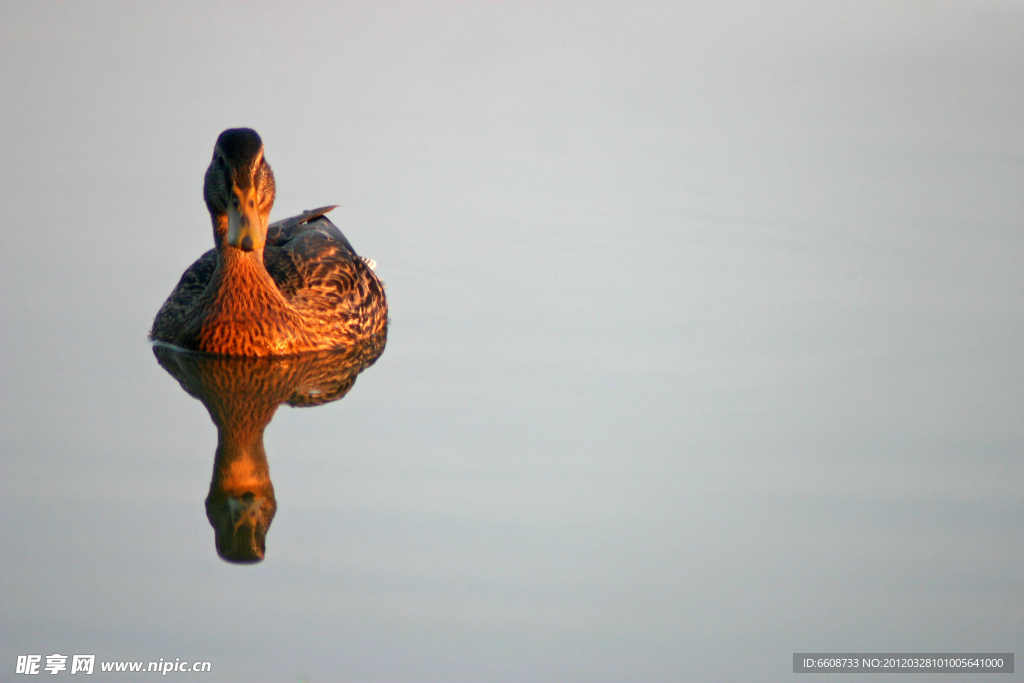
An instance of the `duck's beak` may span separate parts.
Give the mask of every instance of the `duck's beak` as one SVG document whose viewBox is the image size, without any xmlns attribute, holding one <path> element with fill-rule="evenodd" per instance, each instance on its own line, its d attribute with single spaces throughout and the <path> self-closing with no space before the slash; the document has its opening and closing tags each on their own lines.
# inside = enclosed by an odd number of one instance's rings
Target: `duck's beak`
<svg viewBox="0 0 1024 683">
<path fill-rule="evenodd" d="M 233 184 L 232 190 L 234 195 L 228 207 L 228 244 L 232 247 L 238 248 L 248 252 L 262 248 L 265 242 L 266 230 L 258 211 L 258 203 L 255 188 L 251 186 L 242 190 Z"/>
</svg>

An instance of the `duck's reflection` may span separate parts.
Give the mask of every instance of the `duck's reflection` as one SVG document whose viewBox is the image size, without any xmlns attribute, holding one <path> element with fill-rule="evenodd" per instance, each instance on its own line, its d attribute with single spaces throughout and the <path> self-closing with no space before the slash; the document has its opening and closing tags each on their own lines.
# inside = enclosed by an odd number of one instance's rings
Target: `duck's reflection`
<svg viewBox="0 0 1024 683">
<path fill-rule="evenodd" d="M 215 531 L 217 552 L 226 561 L 241 563 L 261 562 L 265 553 L 265 539 L 277 507 L 263 440 L 264 431 L 282 402 L 297 407 L 317 406 L 340 399 L 351 389 L 358 374 L 377 360 L 384 348 L 386 337 L 379 336 L 351 349 L 274 358 L 217 357 L 181 351 L 158 345 L 153 347 L 159 364 L 175 378 L 186 392 L 203 402 L 219 432 L 209 496 L 206 500 L 207 516 Z"/>
</svg>

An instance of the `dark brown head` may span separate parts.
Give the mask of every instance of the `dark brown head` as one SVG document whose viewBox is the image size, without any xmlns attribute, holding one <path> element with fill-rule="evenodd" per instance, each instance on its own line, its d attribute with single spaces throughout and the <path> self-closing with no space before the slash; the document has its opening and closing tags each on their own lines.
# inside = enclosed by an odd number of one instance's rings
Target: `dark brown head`
<svg viewBox="0 0 1024 683">
<path fill-rule="evenodd" d="M 217 140 L 212 160 L 205 177 L 204 197 L 213 222 L 216 246 L 220 249 L 237 248 L 246 251 L 262 250 L 265 242 L 270 213 L 275 197 L 275 185 L 273 173 L 265 159 L 262 140 L 254 130 L 245 128 L 225 130 Z"/>
</svg>

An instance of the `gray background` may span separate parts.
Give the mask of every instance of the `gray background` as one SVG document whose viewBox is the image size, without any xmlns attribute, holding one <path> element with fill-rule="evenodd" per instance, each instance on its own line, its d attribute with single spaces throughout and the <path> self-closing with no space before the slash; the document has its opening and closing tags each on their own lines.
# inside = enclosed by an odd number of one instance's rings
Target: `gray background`
<svg viewBox="0 0 1024 683">
<path fill-rule="evenodd" d="M 679 3 L 141 4 L 4 2 L 0 7 L 0 321 L 0 570 L 0 671 L 13 672 L 16 654 L 95 653 L 99 660 L 210 659 L 215 681 L 582 681 L 790 680 L 793 651 L 1024 651 L 1024 459 L 1024 277 L 1024 7 L 1019 3 Z M 310 411 L 282 409 L 265 435 L 279 506 L 263 565 L 239 568 L 218 560 L 203 509 L 216 437 L 206 411 L 157 366 L 145 338 L 153 315 L 189 263 L 213 244 L 200 186 L 218 132 L 240 124 L 260 131 L 279 183 L 275 219 L 330 202 L 342 205 L 331 215 L 386 282 L 393 321 L 388 349 L 343 401 Z"/>
</svg>

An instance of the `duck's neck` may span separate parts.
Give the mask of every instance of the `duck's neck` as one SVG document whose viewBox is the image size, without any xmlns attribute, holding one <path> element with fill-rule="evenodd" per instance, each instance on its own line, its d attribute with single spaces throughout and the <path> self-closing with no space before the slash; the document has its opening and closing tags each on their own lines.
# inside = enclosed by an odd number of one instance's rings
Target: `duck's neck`
<svg viewBox="0 0 1024 683">
<path fill-rule="evenodd" d="M 215 456 L 214 470 L 211 482 L 211 492 L 218 492 L 229 497 L 241 497 L 250 492 L 257 497 L 266 496 L 273 488 L 270 480 L 268 463 L 263 441 L 263 432 L 264 425 L 249 425 L 257 428 L 249 430 L 238 424 L 218 425 L 218 444 Z"/>
</svg>

